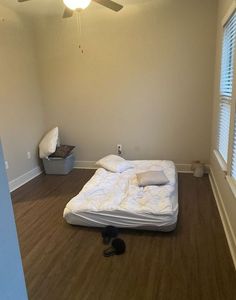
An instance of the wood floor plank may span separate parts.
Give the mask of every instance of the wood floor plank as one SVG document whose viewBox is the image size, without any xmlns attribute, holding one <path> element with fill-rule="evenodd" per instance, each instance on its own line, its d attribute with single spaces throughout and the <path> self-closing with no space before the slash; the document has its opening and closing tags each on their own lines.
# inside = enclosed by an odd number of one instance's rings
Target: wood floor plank
<svg viewBox="0 0 236 300">
<path fill-rule="evenodd" d="M 236 274 L 222 225 L 210 185 L 208 177 L 196 178 L 189 174 L 179 174 L 179 218 L 176 230 L 171 233 L 164 233 L 129 230 L 121 230 L 120 236 L 126 241 L 127 252 L 121 256 L 105 258 L 101 255 L 104 248 L 100 235 L 100 230 L 95 228 L 86 228 L 68 225 L 62 218 L 63 209 L 68 201 L 77 194 L 93 174 L 94 170 L 73 170 L 68 176 L 51 176 L 41 175 L 12 194 L 17 227 L 28 291 L 30 300 L 116 300 L 120 299 L 135 300 L 144 299 L 173 300 L 234 300 L 236 293 Z"/>
</svg>

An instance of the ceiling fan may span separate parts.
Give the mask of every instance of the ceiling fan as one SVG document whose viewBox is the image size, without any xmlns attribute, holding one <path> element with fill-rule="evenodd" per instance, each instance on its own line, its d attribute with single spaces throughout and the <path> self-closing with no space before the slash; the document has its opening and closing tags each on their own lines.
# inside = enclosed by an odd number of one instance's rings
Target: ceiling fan
<svg viewBox="0 0 236 300">
<path fill-rule="evenodd" d="M 96 2 L 116 12 L 120 11 L 123 7 L 123 6 L 111 0 L 63 0 L 63 1 L 65 5 L 66 6 L 63 14 L 63 18 L 65 18 L 72 17 L 74 12 L 74 11 L 87 8 L 91 2 L 92 1 Z M 19 2 L 23 2 L 28 1 L 30 0 L 16 0 Z"/>
</svg>

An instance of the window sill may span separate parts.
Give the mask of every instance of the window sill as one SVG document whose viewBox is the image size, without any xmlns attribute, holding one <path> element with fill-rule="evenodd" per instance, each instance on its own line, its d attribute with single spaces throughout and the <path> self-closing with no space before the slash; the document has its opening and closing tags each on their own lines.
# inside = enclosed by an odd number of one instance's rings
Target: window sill
<svg viewBox="0 0 236 300">
<path fill-rule="evenodd" d="M 236 198 L 236 181 L 230 176 L 226 176 L 226 179 L 228 183 L 235 198 Z"/>
<path fill-rule="evenodd" d="M 227 165 L 220 154 L 217 150 L 215 150 L 213 151 L 216 158 L 222 171 L 226 174 L 224 175 L 227 175 Z"/>
<path fill-rule="evenodd" d="M 213 151 L 215 156 L 222 171 L 225 175 L 225 178 L 235 198 L 236 198 L 236 182 L 231 176 L 227 175 L 227 166 L 225 162 L 218 151 L 216 150 Z"/>
</svg>

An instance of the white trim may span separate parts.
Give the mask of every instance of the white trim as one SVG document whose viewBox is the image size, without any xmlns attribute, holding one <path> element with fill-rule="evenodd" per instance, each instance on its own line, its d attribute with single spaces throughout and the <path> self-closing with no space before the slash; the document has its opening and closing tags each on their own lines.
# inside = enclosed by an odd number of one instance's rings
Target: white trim
<svg viewBox="0 0 236 300">
<path fill-rule="evenodd" d="M 77 169 L 97 169 L 98 167 L 96 165 L 96 161 L 75 161 L 75 165 L 74 168 Z M 191 169 L 191 164 L 175 164 L 178 172 L 185 173 L 193 173 L 193 171 Z"/>
<path fill-rule="evenodd" d="M 96 161 L 75 161 L 75 165 L 74 168 L 77 169 L 97 169 L 98 167 L 96 165 Z M 179 163 L 175 164 L 178 173 L 193 173 L 193 171 L 191 169 L 191 164 L 180 164 Z M 209 171 L 209 166 L 207 165 L 205 165 L 205 172 L 208 173 Z"/>
<path fill-rule="evenodd" d="M 231 177 L 233 176 L 228 175 L 227 166 L 224 161 L 220 154 L 217 150 L 214 150 L 213 152 L 220 167 L 222 171 L 223 173 L 224 171 L 224 176 L 227 181 L 232 192 L 235 198 L 236 198 L 236 181 Z"/>
<path fill-rule="evenodd" d="M 225 208 L 223 199 L 221 194 L 211 167 L 210 168 L 210 175 L 209 177 L 211 185 L 216 202 L 218 209 L 222 222 L 226 236 L 229 247 L 233 261 L 236 270 L 236 238 L 230 222 Z"/>
<path fill-rule="evenodd" d="M 230 176 L 226 176 L 226 179 L 228 183 L 235 198 L 236 198 L 236 183 L 234 179 Z"/>
<path fill-rule="evenodd" d="M 226 14 L 223 18 L 221 23 L 224 28 L 225 25 L 228 21 L 231 16 L 235 10 L 236 8 L 236 1 L 234 0 L 230 7 L 229 8 Z"/>
<path fill-rule="evenodd" d="M 193 170 L 191 168 L 192 164 L 180 164 L 176 163 L 175 165 L 178 173 L 189 173 L 193 174 Z M 203 164 L 204 166 L 204 173 L 208 174 L 209 172 L 209 168 L 210 168 L 208 164 Z"/>
<path fill-rule="evenodd" d="M 12 192 L 18 188 L 25 184 L 34 178 L 40 175 L 42 172 L 41 168 L 38 165 L 37 167 L 26 173 L 13 180 L 9 182 L 9 186 L 10 192 Z"/>
<path fill-rule="evenodd" d="M 98 167 L 96 165 L 96 161 L 75 161 L 75 165 L 74 168 L 77 169 L 97 169 Z"/>
<path fill-rule="evenodd" d="M 193 171 L 191 169 L 191 164 L 177 164 L 179 163 L 175 164 L 176 168 L 178 173 L 193 173 Z"/>
<path fill-rule="evenodd" d="M 223 172 L 227 172 L 227 165 L 221 155 L 218 150 L 213 150 L 213 152 L 219 164 L 219 165 Z"/>
</svg>

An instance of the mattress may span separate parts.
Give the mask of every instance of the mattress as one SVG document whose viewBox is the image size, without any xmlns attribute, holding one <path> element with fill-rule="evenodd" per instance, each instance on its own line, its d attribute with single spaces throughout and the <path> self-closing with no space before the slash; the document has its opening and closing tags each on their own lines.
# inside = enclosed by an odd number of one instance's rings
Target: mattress
<svg viewBox="0 0 236 300">
<path fill-rule="evenodd" d="M 166 160 L 159 160 L 147 161 L 144 160 L 140 161 L 132 161 L 133 168 L 129 169 L 122 173 L 112 173 L 100 167 L 83 188 L 80 193 L 69 201 L 64 210 L 63 217 L 69 224 L 76 225 L 94 227 L 103 227 L 108 225 L 112 225 L 121 228 L 131 228 L 148 230 L 169 231 L 173 230 L 176 225 L 178 213 L 178 192 L 177 175 L 174 163 Z M 169 181 L 166 185 L 160 186 L 147 186 L 143 188 L 138 186 L 136 174 L 146 171 L 163 171 L 167 177 Z"/>
</svg>

